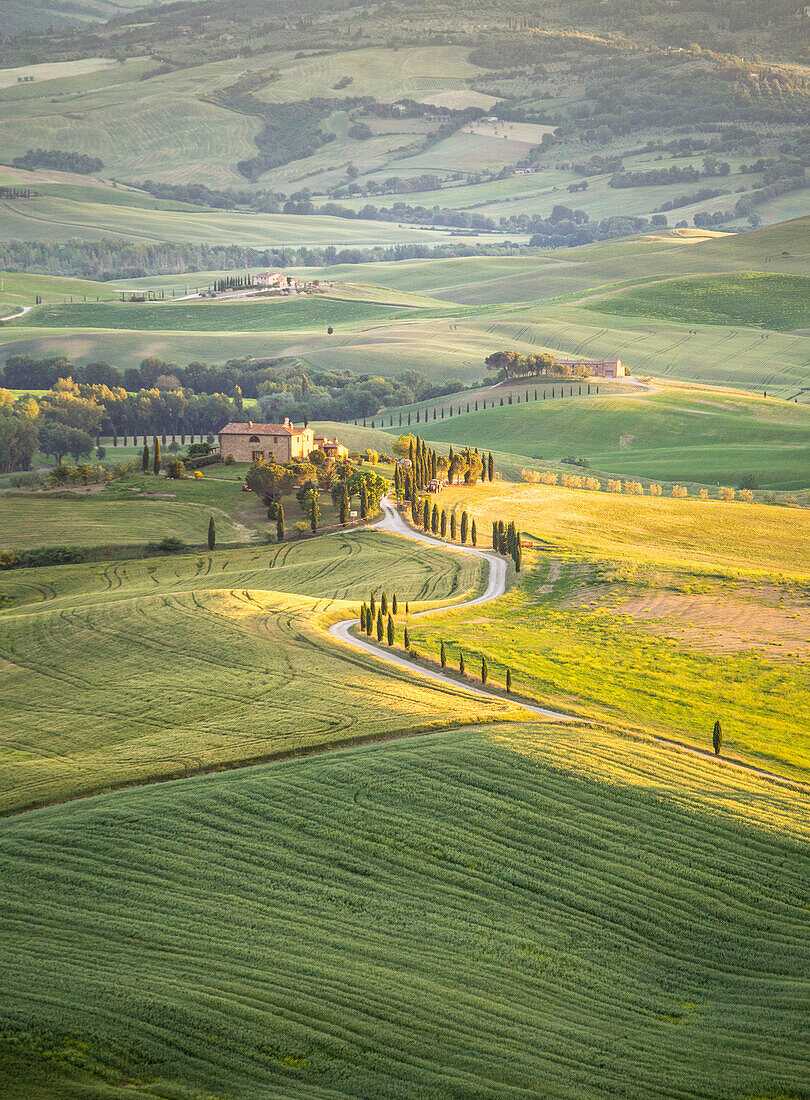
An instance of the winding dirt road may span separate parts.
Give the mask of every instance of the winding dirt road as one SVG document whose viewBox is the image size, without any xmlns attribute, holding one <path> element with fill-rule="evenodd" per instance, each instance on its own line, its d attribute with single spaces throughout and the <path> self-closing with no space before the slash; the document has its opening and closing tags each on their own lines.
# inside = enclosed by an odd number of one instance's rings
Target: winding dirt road
<svg viewBox="0 0 810 1100">
<path fill-rule="evenodd" d="M 408 526 L 394 505 L 386 498 L 380 502 L 384 518 L 373 525 L 374 529 L 405 537 L 453 552 L 465 553 L 486 560 L 489 565 L 488 581 L 484 592 L 474 599 L 458 604 L 451 604 L 417 613 L 412 617 L 422 617 L 444 610 L 477 606 L 500 597 L 506 591 L 506 561 L 498 555 L 466 546 L 451 545 Z M 501 695 L 436 671 L 418 666 L 414 662 L 380 646 L 371 643 L 350 633 L 352 627 L 359 625 L 359 620 L 354 618 L 333 624 L 329 629 L 331 634 L 346 645 L 370 654 L 380 660 L 429 680 L 451 686 L 466 692 L 494 699 L 504 699 Z M 673 739 L 652 735 L 652 741 L 664 749 L 681 752 L 709 762 L 742 771 L 772 782 L 805 792 L 810 792 L 810 785 L 772 772 L 741 760 L 722 755 Z M 586 719 L 578 718 L 514 698 L 509 701 L 528 712 L 560 721 L 588 724 Z"/>
<path fill-rule="evenodd" d="M 380 504 L 384 514 L 383 519 L 374 525 L 374 529 L 406 537 L 454 552 L 464 553 L 486 560 L 489 566 L 487 585 L 482 594 L 468 601 L 415 613 L 413 617 L 423 617 L 442 610 L 473 607 L 501 597 L 506 589 L 506 561 L 500 556 L 470 547 L 452 546 L 408 526 L 388 499 L 383 499 Z M 441 683 L 469 693 L 493 699 L 503 699 L 500 695 L 433 670 L 418 666 L 411 660 L 350 634 L 351 628 L 359 624 L 359 620 L 354 618 L 333 624 L 329 629 L 331 634 L 344 643 L 397 667 L 432 681 Z M 572 716 L 513 698 L 511 702 L 531 713 L 562 721 L 577 721 Z"/>
</svg>

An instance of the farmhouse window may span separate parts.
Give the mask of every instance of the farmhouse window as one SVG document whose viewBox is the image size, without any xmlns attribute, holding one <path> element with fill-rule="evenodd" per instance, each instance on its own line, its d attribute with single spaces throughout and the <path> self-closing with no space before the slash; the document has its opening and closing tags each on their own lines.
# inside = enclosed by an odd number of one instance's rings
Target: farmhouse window
<svg viewBox="0 0 810 1100">
<path fill-rule="evenodd" d="M 257 435 L 253 435 L 252 437 L 251 435 L 249 442 L 252 443 L 259 443 L 260 439 Z"/>
</svg>

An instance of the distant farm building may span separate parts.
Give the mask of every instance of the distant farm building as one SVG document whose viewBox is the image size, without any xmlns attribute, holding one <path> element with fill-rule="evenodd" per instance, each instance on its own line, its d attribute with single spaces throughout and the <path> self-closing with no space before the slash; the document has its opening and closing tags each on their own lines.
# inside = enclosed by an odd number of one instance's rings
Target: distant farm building
<svg viewBox="0 0 810 1100">
<path fill-rule="evenodd" d="M 320 436 L 315 436 L 314 441 L 314 447 L 323 451 L 329 458 L 338 460 L 348 458 L 349 453 L 348 448 L 343 445 L 335 438 L 331 438 Z"/>
<path fill-rule="evenodd" d="M 283 273 L 266 271 L 267 272 L 261 272 L 253 276 L 253 285 L 266 289 L 287 290 L 296 290 L 303 286 L 301 282 L 293 277 Z"/>
<path fill-rule="evenodd" d="M 625 377 L 628 372 L 619 359 L 592 360 L 588 359 L 555 359 L 555 366 L 559 366 L 572 368 L 583 367 L 594 377 L 607 378 L 618 378 Z"/>
<path fill-rule="evenodd" d="M 220 454 L 225 457 L 231 454 L 236 462 L 252 462 L 258 459 L 269 460 L 285 463 L 298 459 L 306 459 L 315 447 L 314 431 L 308 428 L 297 428 L 286 418 L 281 424 L 255 423 L 229 423 L 219 433 Z"/>
</svg>

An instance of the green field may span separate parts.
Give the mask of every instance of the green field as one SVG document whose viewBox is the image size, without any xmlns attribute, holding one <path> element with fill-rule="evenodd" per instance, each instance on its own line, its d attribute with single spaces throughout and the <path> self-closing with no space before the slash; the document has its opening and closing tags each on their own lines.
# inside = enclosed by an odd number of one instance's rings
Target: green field
<svg viewBox="0 0 810 1100">
<path fill-rule="evenodd" d="M 9 316 L 22 307 L 31 306 L 38 294 L 46 303 L 57 302 L 65 302 L 89 297 L 93 298 L 112 299 L 116 291 L 112 285 L 88 280 L 19 273 L 1 272 L 0 277 L 0 315 L 4 317 Z"/>
<path fill-rule="evenodd" d="M 58 1096 L 311 1097 L 480 1097 L 634 1095 L 662 1097 L 801 1096 L 809 1072 L 804 1011 L 808 988 L 806 797 L 670 753 L 661 754 L 597 731 L 547 726 L 470 730 L 102 797 L 5 821 L 0 838 L 0 874 L 4 883 L 2 1093 L 11 1100 Z"/>
<path fill-rule="evenodd" d="M 486 653 L 493 678 L 502 682 L 509 666 L 521 689 L 553 706 L 706 747 L 716 718 L 724 725 L 724 746 L 782 774 L 810 777 L 808 647 L 810 624 L 807 599 L 809 512 L 751 504 L 627 496 L 539 486 L 496 485 L 473 489 L 447 488 L 440 499 L 441 508 L 467 508 L 478 524 L 479 544 L 487 544 L 492 519 L 515 520 L 524 537 L 538 540 L 543 552 L 529 554 L 523 582 L 479 616 L 450 611 L 414 623 L 410 638 L 419 651 L 436 656 L 441 638 L 447 643 L 449 665 L 456 667 L 459 652 Z"/>
<path fill-rule="evenodd" d="M 436 420 L 410 429 L 443 444 L 479 446 L 513 456 L 509 469 L 519 468 L 520 459 L 544 458 L 557 469 L 561 459 L 570 456 L 587 459 L 592 470 L 633 478 L 737 486 L 745 474 L 755 474 L 762 489 L 807 489 L 810 485 L 807 444 L 810 433 L 810 409 L 779 400 L 696 387 L 663 386 L 650 393 L 626 391 L 624 395 L 577 397 L 554 400 L 533 400 L 534 384 L 526 382 L 531 401 Z M 396 436 L 399 426 L 386 430 Z"/>
<path fill-rule="evenodd" d="M 505 711 L 502 702 L 481 703 L 453 689 L 435 690 L 405 673 L 391 675 L 369 658 L 340 649 L 319 623 L 334 601 L 356 600 L 374 587 L 416 601 L 456 598 L 478 583 L 478 562 L 425 548 L 403 557 L 399 539 L 379 535 L 343 535 L 262 549 L 220 551 L 176 558 L 17 570 L 3 577 L 3 588 L 17 603 L 3 614 L 0 763 L 0 808 L 9 809 L 162 776 L 187 773 L 235 761 L 245 762 L 352 740 L 434 728 Z M 356 613 L 357 603 L 336 603 L 337 616 Z"/>
<path fill-rule="evenodd" d="M 810 277 L 764 274 L 753 272 L 745 274 L 674 280 L 626 291 L 590 302 L 587 307 L 598 312 L 631 316 L 656 317 L 688 324 L 759 325 L 771 330 L 786 331 L 802 328 L 810 324 Z"/>
<path fill-rule="evenodd" d="M 329 325 L 388 320 L 402 315 L 397 307 L 380 305 L 373 303 L 312 296 L 288 300 L 236 303 L 191 302 L 180 304 L 68 304 L 40 307 L 25 319 L 27 324 L 39 324 L 46 327 L 126 329 L 140 331 L 179 331 L 188 330 L 206 332 L 295 330 Z"/>
<path fill-rule="evenodd" d="M 3 549 L 15 551 L 38 546 L 83 546 L 139 544 L 174 536 L 193 545 L 204 544 L 211 506 L 216 514 L 220 540 L 225 541 L 244 540 L 248 533 L 233 521 L 222 509 L 213 505 L 135 494 L 123 499 L 104 492 L 85 495 L 66 493 L 52 495 L 16 494 L 0 494 L 0 522 Z M 170 488 L 160 487 L 169 497 L 178 495 Z"/>
</svg>

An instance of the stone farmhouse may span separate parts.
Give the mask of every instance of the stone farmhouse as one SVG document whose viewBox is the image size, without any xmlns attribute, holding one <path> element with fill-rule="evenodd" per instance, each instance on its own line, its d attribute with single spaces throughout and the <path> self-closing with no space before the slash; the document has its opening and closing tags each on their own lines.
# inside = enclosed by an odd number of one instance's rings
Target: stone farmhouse
<svg viewBox="0 0 810 1100">
<path fill-rule="evenodd" d="M 261 459 L 285 464 L 295 460 L 307 459 L 314 449 L 320 449 L 331 459 L 348 458 L 348 449 L 335 438 L 316 436 L 311 428 L 297 427 L 287 417 L 281 424 L 253 423 L 229 423 L 219 433 L 220 454 L 224 458 L 231 454 L 236 462 L 251 462 Z"/>
<path fill-rule="evenodd" d="M 295 290 L 302 286 L 299 280 L 291 276 L 278 272 L 264 271 L 253 276 L 252 281 L 253 285 L 258 287 L 283 291 Z"/>
<path fill-rule="evenodd" d="M 279 424 L 257 423 L 229 423 L 219 433 L 220 453 L 224 459 L 231 454 L 236 462 L 251 462 L 261 458 L 267 461 L 274 459 L 282 464 L 299 459 L 306 459 L 316 445 L 313 429 L 294 426 L 287 417 L 284 422 Z"/>
<path fill-rule="evenodd" d="M 603 378 L 618 378 L 625 377 L 628 373 L 620 359 L 591 360 L 587 359 L 559 359 L 555 357 L 555 364 L 567 367 L 585 367 L 592 376 Z"/>
</svg>

